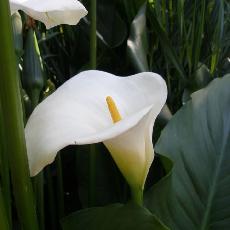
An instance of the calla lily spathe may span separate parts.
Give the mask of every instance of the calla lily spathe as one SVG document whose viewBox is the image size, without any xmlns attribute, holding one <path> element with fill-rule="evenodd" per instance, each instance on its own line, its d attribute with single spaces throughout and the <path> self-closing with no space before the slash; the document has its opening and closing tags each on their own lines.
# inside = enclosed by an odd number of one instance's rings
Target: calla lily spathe
<svg viewBox="0 0 230 230">
<path fill-rule="evenodd" d="M 78 1 L 76 0 L 10 0 L 10 2 L 11 14 L 15 13 L 17 10 L 21 10 L 33 18 L 42 22 L 45 24 L 47 29 L 51 28 L 57 25 L 62 24 L 76 25 L 82 17 L 86 16 L 87 12 L 88 13 L 84 6 Z"/>
<path fill-rule="evenodd" d="M 167 98 L 167 88 L 165 82 L 162 77 L 154 73 L 146 72 L 127 77 L 120 77 L 101 71 L 85 71 L 75 76 L 65 83 L 50 96 L 37 106 L 29 119 L 25 129 L 26 140 L 31 177 L 40 172 L 44 167 L 53 161 L 58 151 L 69 145 L 76 145 L 89 144 L 103 142 L 110 152 L 112 157 L 123 174 L 130 186 L 143 189 L 147 174 L 154 157 L 152 141 L 152 132 L 155 119 L 160 112 Z M 106 102 L 106 96 L 111 96 L 115 102 L 122 118 L 119 122 L 113 124 Z"/>
</svg>

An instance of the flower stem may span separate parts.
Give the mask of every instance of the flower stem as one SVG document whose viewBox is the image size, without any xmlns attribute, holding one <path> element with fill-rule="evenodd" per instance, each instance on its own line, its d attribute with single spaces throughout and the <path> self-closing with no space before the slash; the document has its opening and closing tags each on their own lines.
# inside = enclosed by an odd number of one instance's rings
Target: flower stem
<svg viewBox="0 0 230 230">
<path fill-rule="evenodd" d="M 90 145 L 90 154 L 89 171 L 89 176 L 90 174 L 89 183 L 89 204 L 88 202 L 89 207 L 91 207 L 95 205 L 95 199 L 96 191 L 95 193 L 96 181 L 96 145 L 94 144 L 92 145 Z"/>
<path fill-rule="evenodd" d="M 141 206 L 143 205 L 143 190 L 141 188 L 131 187 L 131 191 L 132 201 L 137 204 Z"/>
<path fill-rule="evenodd" d="M 8 221 L 10 228 L 12 227 L 11 210 L 11 194 L 10 183 L 9 166 L 9 162 L 5 147 L 4 138 L 3 120 L 1 106 L 1 100 L 0 103 L 0 170 L 1 180 L 2 194 L 3 198 L 5 202 L 5 207 L 8 217 Z M 0 208 L 1 210 L 1 206 Z"/>
<path fill-rule="evenodd" d="M 4 230 L 8 230 L 10 229 L 9 226 L 7 217 L 7 213 L 6 212 L 4 199 L 3 197 L 1 187 L 0 189 L 0 229 Z"/>
<path fill-rule="evenodd" d="M 23 117 L 19 84 L 19 78 L 16 66 L 16 57 L 13 46 L 13 40 L 10 16 L 9 0 L 0 0 L 0 23 L 1 33 L 5 36 L 0 36 L 0 42 L 1 46 L 0 51 L 0 67 L 1 71 L 0 80 L 1 81 L 0 88 L 0 99 L 2 107 L 4 128 L 4 142 L 9 159 L 12 181 L 13 189 L 18 215 L 24 230 L 37 230 L 38 226 L 31 183 L 29 175 L 28 161 L 27 160 L 24 132 Z"/>
<path fill-rule="evenodd" d="M 35 199 L 36 201 L 37 214 L 39 223 L 39 230 L 44 230 L 45 228 L 45 224 L 44 207 L 44 177 L 43 172 L 40 172 L 37 176 L 32 178 Z"/>
<path fill-rule="evenodd" d="M 55 195 L 53 185 L 53 181 L 51 173 L 51 171 L 50 167 L 47 167 L 45 171 L 46 173 L 48 195 L 48 211 L 49 215 L 50 229 L 52 230 L 57 229 L 57 221 L 56 223 L 57 218 L 55 198 L 54 195 Z"/>
<path fill-rule="evenodd" d="M 96 65 L 97 47 L 96 27 L 97 20 L 96 9 L 97 1 L 95 0 L 91 0 L 90 3 L 90 20 L 91 24 L 90 33 L 90 68 L 92 69 L 96 69 Z"/>
<path fill-rule="evenodd" d="M 92 69 L 96 69 L 97 61 L 97 42 L 96 31 L 97 15 L 96 11 L 97 1 L 95 0 L 91 0 L 90 3 L 90 20 L 91 24 L 90 33 L 90 68 Z M 91 145 L 90 148 L 90 160 L 89 165 L 90 163 L 89 170 L 89 176 L 90 174 L 89 183 L 89 206 L 94 206 L 95 200 L 95 187 L 96 167 L 96 147 L 95 145 Z"/>
<path fill-rule="evenodd" d="M 60 151 L 57 155 L 56 161 L 57 175 L 57 189 L 58 205 L 58 216 L 60 220 L 64 215 L 64 196 L 63 183 L 63 179 L 62 164 L 61 155 Z"/>
</svg>

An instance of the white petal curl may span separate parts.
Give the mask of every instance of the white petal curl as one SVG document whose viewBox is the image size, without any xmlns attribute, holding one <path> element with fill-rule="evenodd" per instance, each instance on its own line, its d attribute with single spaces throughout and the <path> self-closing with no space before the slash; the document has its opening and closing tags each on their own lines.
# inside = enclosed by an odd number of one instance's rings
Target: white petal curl
<svg viewBox="0 0 230 230">
<path fill-rule="evenodd" d="M 15 13 L 17 10 L 21 10 L 33 18 L 42 22 L 45 24 L 47 29 L 51 28 L 57 25 L 62 24 L 76 25 L 82 17 L 86 16 L 88 12 L 85 8 L 79 1 L 75 0 L 10 0 L 10 2 L 11 14 Z"/>
<path fill-rule="evenodd" d="M 130 185 L 135 186 L 143 187 L 148 171 L 153 159 L 152 133 L 153 125 L 156 117 L 165 103 L 167 95 L 167 89 L 164 80 L 157 74 L 146 72 L 127 77 L 120 77 L 101 71 L 85 71 L 72 78 L 64 84 L 40 104 L 36 108 L 29 119 L 25 129 L 26 140 L 31 177 L 35 175 L 42 170 L 45 166 L 53 161 L 58 151 L 68 145 L 97 143 L 102 141 L 110 151 L 112 156 Z M 106 96 L 111 96 L 116 103 L 122 117 L 122 121 L 113 124 L 106 103 Z"/>
</svg>

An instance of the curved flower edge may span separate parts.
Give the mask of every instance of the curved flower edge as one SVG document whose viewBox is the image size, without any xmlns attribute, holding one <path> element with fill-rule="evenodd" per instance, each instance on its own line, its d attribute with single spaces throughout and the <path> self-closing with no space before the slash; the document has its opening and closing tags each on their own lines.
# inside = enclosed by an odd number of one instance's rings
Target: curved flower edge
<svg viewBox="0 0 230 230">
<path fill-rule="evenodd" d="M 12 14 L 16 12 L 16 11 L 21 10 L 31 17 L 44 23 L 45 24 L 47 29 L 49 29 L 55 26 L 62 24 L 76 25 L 80 20 L 82 17 L 86 16 L 88 12 L 87 11 L 83 5 L 78 1 L 68 0 L 60 0 L 56 1 L 52 0 L 47 1 L 35 0 L 10 0 L 11 15 Z"/>
</svg>

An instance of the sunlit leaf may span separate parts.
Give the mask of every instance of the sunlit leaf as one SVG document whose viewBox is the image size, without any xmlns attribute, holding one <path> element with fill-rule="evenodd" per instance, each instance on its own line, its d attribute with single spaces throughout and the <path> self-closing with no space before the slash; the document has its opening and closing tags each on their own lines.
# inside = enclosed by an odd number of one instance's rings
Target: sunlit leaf
<svg viewBox="0 0 230 230">
<path fill-rule="evenodd" d="M 230 225 L 230 220 L 229 216 L 230 210 L 230 138 L 230 74 L 220 79 L 213 80 L 208 87 L 198 91 L 192 95 L 192 100 L 187 103 L 170 121 L 163 132 L 155 148 L 156 152 L 160 153 L 164 156 L 170 158 L 174 164 L 172 171 L 146 194 L 146 206 L 172 229 L 182 230 L 187 229 L 193 230 L 202 229 L 204 230 L 213 229 L 217 230 L 228 229 Z"/>
</svg>

